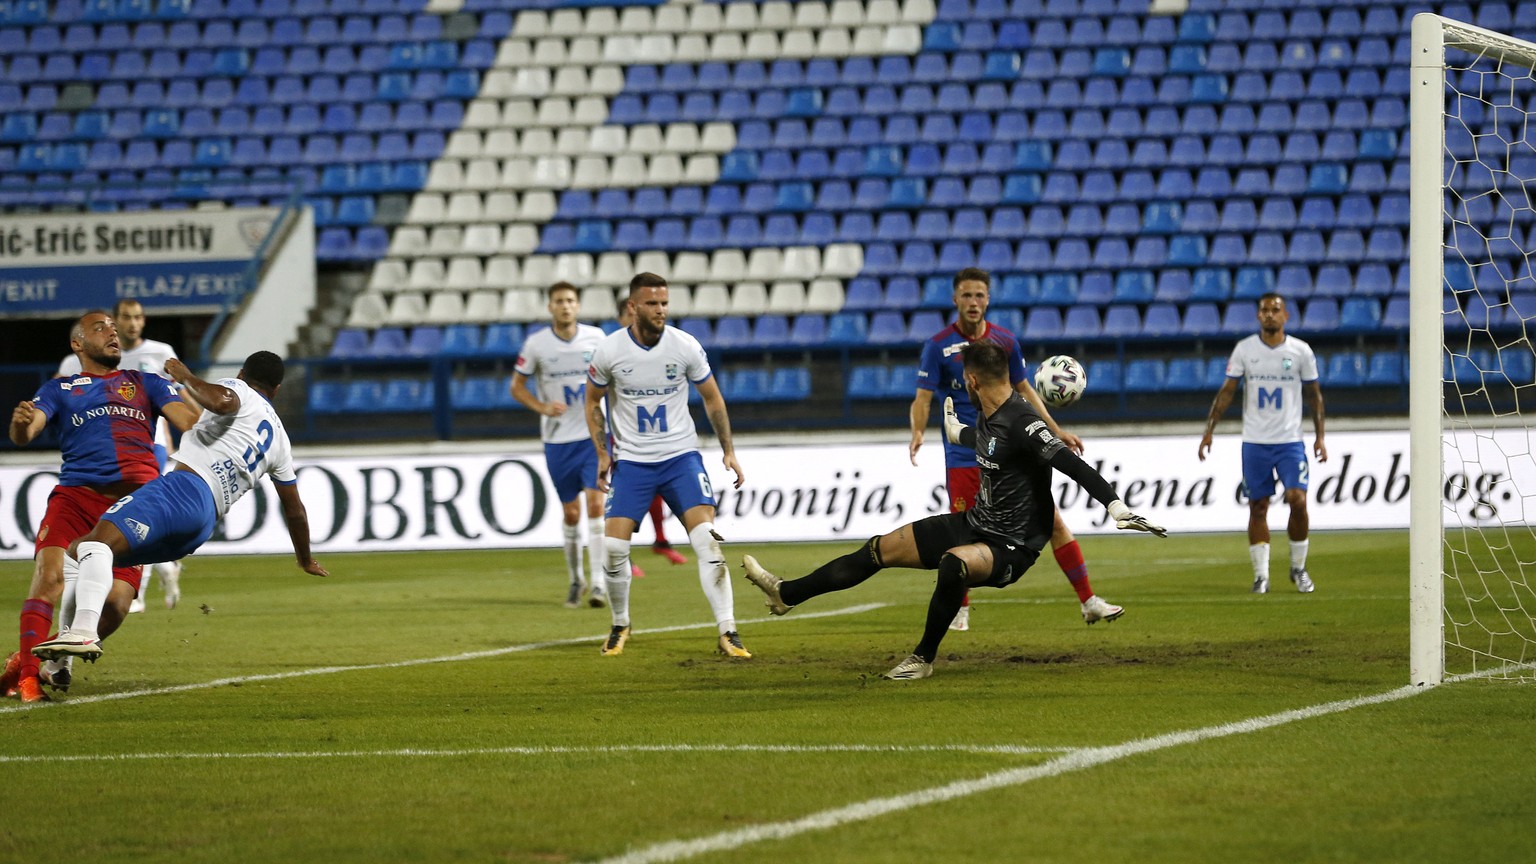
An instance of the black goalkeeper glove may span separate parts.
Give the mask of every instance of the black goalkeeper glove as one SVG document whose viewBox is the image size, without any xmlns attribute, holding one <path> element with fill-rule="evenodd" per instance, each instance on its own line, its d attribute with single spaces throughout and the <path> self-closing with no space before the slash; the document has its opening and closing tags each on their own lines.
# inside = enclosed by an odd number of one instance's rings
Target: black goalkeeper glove
<svg viewBox="0 0 1536 864">
<path fill-rule="evenodd" d="M 1133 513 L 1122 501 L 1117 499 L 1109 504 L 1107 509 L 1110 517 L 1115 520 L 1117 528 L 1123 530 L 1134 530 L 1150 533 L 1160 537 L 1167 537 L 1167 530 L 1161 526 L 1150 522 L 1146 519 Z"/>
</svg>

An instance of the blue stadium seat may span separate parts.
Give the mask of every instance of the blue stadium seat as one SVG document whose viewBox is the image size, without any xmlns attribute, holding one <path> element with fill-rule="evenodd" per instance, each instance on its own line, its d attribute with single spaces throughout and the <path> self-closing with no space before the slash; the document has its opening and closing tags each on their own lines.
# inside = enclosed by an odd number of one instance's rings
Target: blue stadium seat
<svg viewBox="0 0 1536 864">
<path fill-rule="evenodd" d="M 1325 369 L 1322 374 L 1322 383 L 1328 387 L 1356 388 L 1365 384 L 1369 373 L 1369 367 L 1367 359 L 1363 353 L 1350 351 L 1335 354 L 1328 358 Z"/>
<path fill-rule="evenodd" d="M 866 338 L 869 344 L 882 345 L 899 344 L 908 341 L 907 327 L 900 312 L 889 310 L 876 311 L 871 317 Z"/>
<path fill-rule="evenodd" d="M 1206 362 L 1198 358 L 1180 357 L 1168 359 L 1162 390 L 1170 392 L 1182 392 L 1202 390 L 1206 389 L 1205 374 Z"/>
<path fill-rule="evenodd" d="M 812 314 L 804 314 L 796 317 L 791 325 L 790 336 L 790 343 L 798 346 L 815 345 L 821 344 L 826 340 L 827 322 L 823 316 Z"/>
<path fill-rule="evenodd" d="M 889 378 L 887 368 L 882 365 L 859 365 L 852 368 L 847 388 L 848 397 L 855 399 L 881 399 L 887 396 Z"/>
<path fill-rule="evenodd" d="M 1129 361 L 1124 368 L 1123 391 L 1127 393 L 1153 393 L 1162 392 L 1165 388 L 1166 368 L 1163 360 L 1152 358 L 1143 358 Z"/>
<path fill-rule="evenodd" d="M 439 349 L 440 353 L 446 356 L 471 356 L 480 352 L 481 334 L 479 326 L 466 324 L 457 324 L 443 328 L 442 340 Z"/>
<path fill-rule="evenodd" d="M 481 343 L 479 355 L 487 357 L 515 358 L 521 348 L 524 338 L 524 330 L 522 324 L 510 323 L 489 324 L 485 329 L 483 342 Z"/>
<path fill-rule="evenodd" d="M 1204 302 L 1192 302 L 1186 309 L 1181 332 L 1187 337 L 1197 337 L 1214 335 L 1222 331 L 1222 325 L 1221 314 L 1214 303 Z"/>
<path fill-rule="evenodd" d="M 1024 339 L 1030 341 L 1042 341 L 1062 338 L 1063 320 L 1060 310 L 1054 307 L 1042 306 L 1030 309 L 1021 334 Z"/>
<path fill-rule="evenodd" d="M 800 367 L 796 368 L 779 368 L 774 370 L 765 397 L 770 401 L 800 402 L 809 399 L 811 391 L 811 377 L 809 368 Z"/>
<path fill-rule="evenodd" d="M 331 358 L 353 358 L 370 356 L 369 343 L 369 334 L 363 330 L 352 328 L 343 328 L 337 332 L 329 353 Z"/>
<path fill-rule="evenodd" d="M 825 340 L 828 344 L 841 345 L 856 345 L 868 342 L 868 323 L 863 314 L 851 312 L 838 312 L 827 322 Z M 797 331 L 801 321 L 806 315 L 796 319 Z"/>
<path fill-rule="evenodd" d="M 751 323 L 747 318 L 733 317 L 724 317 L 715 321 L 713 338 L 711 344 L 720 348 L 738 348 L 751 346 L 753 342 L 751 327 Z"/>
</svg>

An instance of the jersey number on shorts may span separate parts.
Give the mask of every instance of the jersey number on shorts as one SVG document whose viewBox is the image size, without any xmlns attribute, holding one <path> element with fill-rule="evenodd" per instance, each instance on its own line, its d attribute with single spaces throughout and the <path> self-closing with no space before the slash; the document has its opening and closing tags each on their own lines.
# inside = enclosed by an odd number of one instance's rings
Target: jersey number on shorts
<svg viewBox="0 0 1536 864">
<path fill-rule="evenodd" d="M 257 428 L 259 439 L 256 447 L 248 447 L 243 454 L 242 458 L 248 471 L 253 474 L 273 442 L 274 432 L 272 425 L 267 421 L 263 421 Z"/>
<path fill-rule="evenodd" d="M 1304 487 L 1309 485 L 1309 463 L 1305 458 L 1299 461 L 1298 470 L 1298 481 Z"/>
<path fill-rule="evenodd" d="M 713 491 L 711 481 L 706 473 L 700 472 L 697 477 L 702 496 L 711 502 L 715 501 L 715 495 Z"/>
<path fill-rule="evenodd" d="M 666 405 L 660 405 L 652 412 L 648 411 L 645 406 L 637 406 L 637 425 L 640 433 L 644 434 L 650 431 L 665 434 L 668 430 L 666 411 Z M 648 426 L 654 430 L 648 430 Z"/>
<path fill-rule="evenodd" d="M 132 495 L 128 495 L 119 499 L 110 507 L 104 512 L 107 514 L 115 513 L 124 506 L 132 501 Z"/>
</svg>

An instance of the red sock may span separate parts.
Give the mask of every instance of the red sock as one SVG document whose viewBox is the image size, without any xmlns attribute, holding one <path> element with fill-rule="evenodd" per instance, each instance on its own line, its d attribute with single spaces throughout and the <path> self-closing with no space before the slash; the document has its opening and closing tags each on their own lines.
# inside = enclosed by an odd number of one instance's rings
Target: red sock
<svg viewBox="0 0 1536 864">
<path fill-rule="evenodd" d="M 1088 570 L 1078 542 L 1074 541 L 1054 549 L 1054 555 L 1062 571 L 1072 585 L 1082 603 L 1087 601 L 1094 593 L 1089 583 Z"/>
<path fill-rule="evenodd" d="M 29 599 L 24 602 L 20 616 L 20 632 L 19 645 L 22 661 L 20 677 L 37 677 L 39 671 L 39 659 L 31 653 L 31 649 L 48 638 L 53 618 L 53 605 L 44 600 L 36 599 Z"/>
<path fill-rule="evenodd" d="M 670 545 L 665 537 L 664 528 L 665 517 L 664 512 L 664 499 L 658 495 L 652 501 L 649 512 L 655 535 L 655 545 Z"/>
</svg>

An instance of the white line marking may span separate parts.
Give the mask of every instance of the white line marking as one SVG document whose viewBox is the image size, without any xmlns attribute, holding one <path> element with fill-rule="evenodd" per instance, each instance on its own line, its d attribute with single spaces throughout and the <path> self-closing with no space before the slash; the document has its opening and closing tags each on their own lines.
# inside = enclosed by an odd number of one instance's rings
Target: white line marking
<svg viewBox="0 0 1536 864">
<path fill-rule="evenodd" d="M 783 753 L 794 754 L 841 753 L 906 754 L 931 752 L 997 755 L 1031 755 L 1069 753 L 1077 747 L 1038 747 L 1014 745 L 839 745 L 766 745 L 738 744 L 699 745 L 677 744 L 673 745 L 552 746 L 515 746 L 461 749 L 433 749 L 405 748 L 362 751 L 183 752 L 60 755 L 52 754 L 0 756 L 0 763 L 117 762 L 152 760 L 307 759 L 404 757 L 449 757 L 493 755 L 534 756 L 565 754 L 670 753 Z"/>
<path fill-rule="evenodd" d="M 1209 596 L 1166 596 L 1130 599 L 1126 602 L 1133 608 L 1148 605 L 1186 605 L 1190 604 L 1223 605 L 1257 604 L 1267 602 L 1263 597 L 1256 597 L 1244 589 L 1242 593 L 1226 596 L 1213 597 Z M 1005 598 L 979 599 L 973 596 L 972 605 L 1074 605 L 1069 596 L 1060 598 Z M 1405 595 L 1370 595 L 1329 593 L 1326 601 L 1366 601 L 1401 602 L 1405 600 Z M 1321 600 L 1308 600 L 1304 602 L 1324 602 Z"/>
<path fill-rule="evenodd" d="M 1055 777 L 1136 755 L 1224 737 L 1255 732 L 1299 721 L 1372 705 L 1398 701 L 1434 689 L 1409 685 L 1382 693 L 1336 701 L 1225 724 L 1165 734 L 1106 747 L 1080 749 L 1040 764 L 1001 771 L 970 780 L 964 780 L 900 795 L 872 799 L 781 822 L 763 824 L 687 840 L 662 842 L 602 860 L 597 864 L 657 864 L 682 860 L 706 854 L 724 852 L 767 840 L 782 840 L 808 832 L 830 829 L 892 813 Z M 1446 682 L 1491 676 L 1492 672 L 1447 678 Z M 1496 670 L 1507 674 L 1507 667 Z"/>
<path fill-rule="evenodd" d="M 606 638 L 606 634 L 537 642 L 451 655 L 362 665 L 320 667 L 279 673 L 223 678 L 210 681 L 139 690 L 93 695 L 52 702 L 24 703 L 0 707 L 0 714 L 15 713 L 52 706 L 88 704 L 147 696 L 164 695 L 233 685 L 347 672 L 398 668 L 490 658 L 542 649 L 600 642 Z M 886 607 L 885 603 L 870 603 L 834 610 L 797 615 L 793 621 L 864 613 Z M 714 621 L 633 631 L 636 635 L 659 634 L 716 627 Z M 746 622 L 753 624 L 773 622 L 775 618 L 763 618 Z"/>
</svg>

